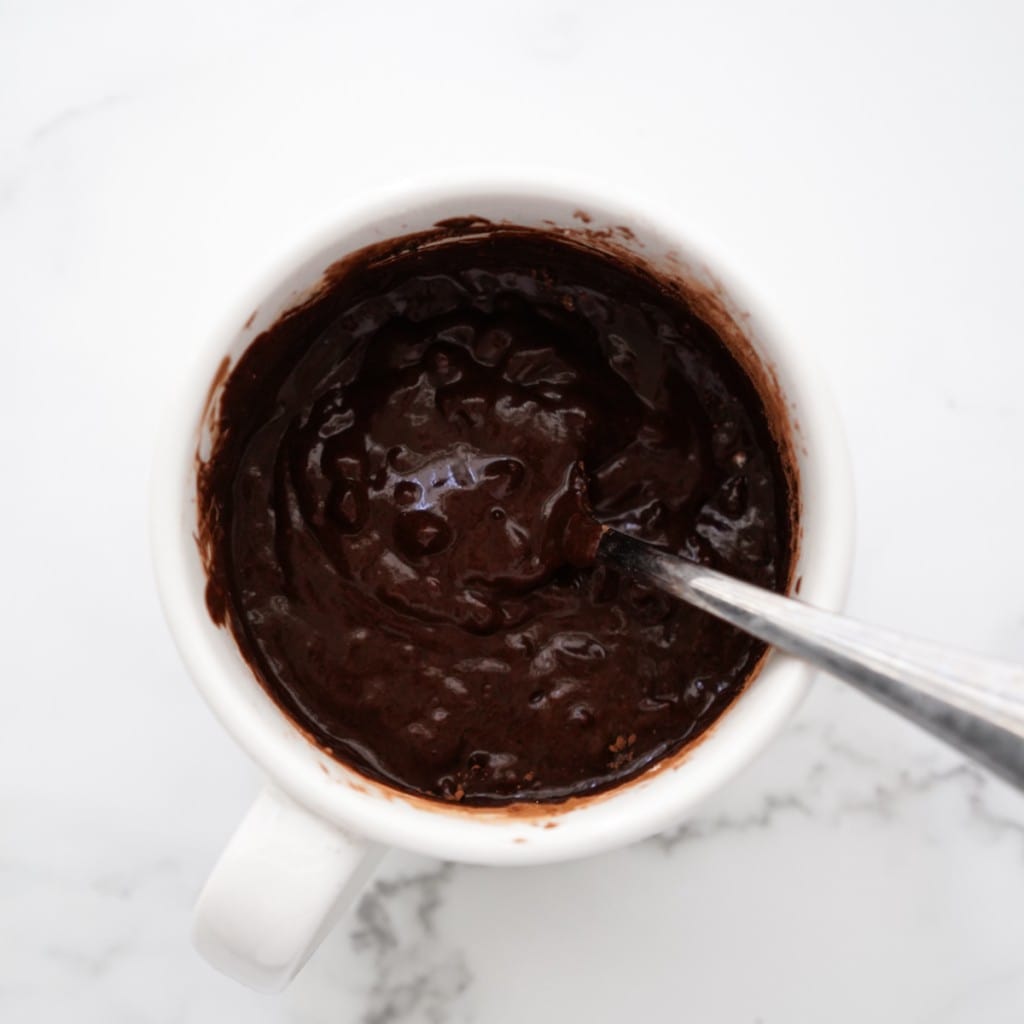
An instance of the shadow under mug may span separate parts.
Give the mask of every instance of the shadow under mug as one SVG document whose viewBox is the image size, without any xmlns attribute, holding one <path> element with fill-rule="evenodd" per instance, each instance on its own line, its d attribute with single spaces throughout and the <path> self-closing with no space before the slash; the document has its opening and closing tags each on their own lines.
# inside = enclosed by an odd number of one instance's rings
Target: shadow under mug
<svg viewBox="0 0 1024 1024">
<path fill-rule="evenodd" d="M 230 734 L 264 771 L 268 782 L 222 855 L 198 901 L 194 935 L 197 947 L 214 966 L 257 990 L 274 991 L 285 987 L 358 893 L 389 845 L 448 860 L 491 865 L 534 864 L 591 855 L 647 837 L 679 823 L 696 804 L 743 768 L 783 726 L 808 688 L 810 669 L 774 651 L 753 680 L 701 740 L 615 790 L 562 804 L 520 805 L 491 809 L 451 806 L 410 796 L 372 781 L 324 754 L 271 700 L 241 656 L 229 631 L 214 625 L 205 608 L 205 574 L 196 539 L 196 463 L 209 449 L 208 411 L 215 408 L 227 358 L 232 365 L 256 337 L 318 286 L 327 267 L 369 244 L 430 228 L 441 221 L 465 217 L 568 233 L 607 252 L 630 255 L 715 301 L 720 330 L 740 340 L 772 385 L 796 461 L 799 510 L 799 549 L 792 579 L 800 581 L 800 597 L 823 608 L 838 609 L 845 595 L 852 556 L 853 520 L 849 461 L 841 425 L 808 346 L 799 346 L 710 263 L 707 247 L 696 247 L 668 216 L 572 184 L 545 179 L 481 177 L 411 186 L 360 204 L 289 257 L 218 329 L 171 406 L 163 427 L 153 478 L 151 539 L 160 597 L 177 646 L 199 690 Z"/>
</svg>

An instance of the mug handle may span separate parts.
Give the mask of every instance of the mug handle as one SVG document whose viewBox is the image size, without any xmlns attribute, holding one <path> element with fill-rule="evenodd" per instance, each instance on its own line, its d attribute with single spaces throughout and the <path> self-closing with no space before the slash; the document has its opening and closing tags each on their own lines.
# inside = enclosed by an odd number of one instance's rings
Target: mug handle
<svg viewBox="0 0 1024 1024">
<path fill-rule="evenodd" d="M 222 854 L 199 897 L 195 912 L 193 942 L 201 954 L 218 970 L 258 991 L 276 992 L 285 988 L 361 891 L 383 855 L 385 848 L 346 833 L 303 808 L 271 785 L 259 795 Z"/>
</svg>

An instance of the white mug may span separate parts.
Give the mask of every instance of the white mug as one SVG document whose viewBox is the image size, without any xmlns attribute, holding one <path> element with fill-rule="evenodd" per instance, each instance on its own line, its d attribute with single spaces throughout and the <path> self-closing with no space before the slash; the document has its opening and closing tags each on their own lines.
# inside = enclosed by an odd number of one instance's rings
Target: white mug
<svg viewBox="0 0 1024 1024">
<path fill-rule="evenodd" d="M 714 297 L 774 384 L 798 464 L 799 550 L 793 577 L 803 600 L 836 610 L 845 596 L 852 553 L 852 494 L 847 450 L 835 409 L 809 354 L 752 308 L 744 293 L 707 268 L 706 255 L 664 215 L 551 180 L 480 178 L 471 181 L 410 187 L 360 206 L 295 252 L 218 330 L 166 419 L 153 477 L 151 541 L 163 607 L 182 657 L 201 692 L 224 726 L 267 775 L 267 785 L 229 843 L 198 900 L 194 937 L 199 950 L 214 966 L 256 989 L 271 991 L 285 987 L 363 886 L 386 848 L 393 845 L 447 860 L 487 865 L 534 864 L 586 856 L 627 844 L 671 827 L 751 760 L 785 724 L 809 686 L 809 668 L 773 651 L 754 679 L 701 740 L 659 763 L 637 779 L 601 794 L 560 804 L 520 805 L 494 809 L 452 806 L 415 797 L 376 783 L 321 751 L 271 700 L 240 655 L 230 631 L 216 627 L 205 610 L 205 572 L 196 543 L 196 468 L 209 446 L 208 411 L 216 402 L 226 355 L 233 365 L 252 340 L 319 283 L 325 268 L 369 243 L 429 228 L 444 219 L 472 216 L 529 227 L 585 231 Z"/>
</svg>

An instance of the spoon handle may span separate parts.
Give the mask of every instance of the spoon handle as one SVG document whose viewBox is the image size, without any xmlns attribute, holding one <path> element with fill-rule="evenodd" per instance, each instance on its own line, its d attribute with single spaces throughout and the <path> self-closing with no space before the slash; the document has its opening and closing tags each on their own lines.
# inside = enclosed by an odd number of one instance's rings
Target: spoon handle
<svg viewBox="0 0 1024 1024">
<path fill-rule="evenodd" d="M 815 608 L 796 599 L 782 596 L 665 552 L 620 532 L 607 530 L 598 551 L 628 571 L 648 578 L 670 593 L 734 625 L 748 633 L 843 680 L 966 753 L 1015 786 L 1024 789 L 1024 667 L 955 651 Z"/>
</svg>

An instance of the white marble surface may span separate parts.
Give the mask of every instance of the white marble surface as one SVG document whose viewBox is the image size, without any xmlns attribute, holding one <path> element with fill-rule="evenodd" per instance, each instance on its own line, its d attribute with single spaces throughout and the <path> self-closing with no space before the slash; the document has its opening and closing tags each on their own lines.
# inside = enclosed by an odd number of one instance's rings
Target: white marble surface
<svg viewBox="0 0 1024 1024">
<path fill-rule="evenodd" d="M 676 208 L 818 348 L 849 426 L 859 495 L 859 551 L 850 608 L 859 615 L 967 646 L 1024 660 L 1022 517 L 1024 198 L 1024 9 L 1013 3 L 689 3 L 472 3 L 34 3 L 0 2 L 0 276 L 4 401 L 0 407 L 3 677 L 0 712 L 0 1021 L 361 1023 L 678 1020 L 706 1022 L 996 1024 L 1024 1019 L 1024 799 L 837 684 L 823 678 L 789 729 L 757 763 L 677 833 L 583 863 L 525 870 L 469 869 L 393 854 L 359 907 L 283 997 L 258 997 L 211 972 L 188 946 L 189 904 L 259 781 L 195 695 L 160 619 L 145 545 L 146 479 L 159 408 L 168 386 L 236 292 L 361 188 L 412 173 L 508 160 L 590 171 Z"/>
</svg>

